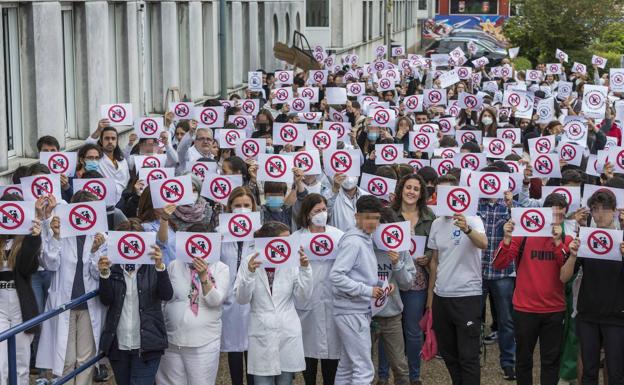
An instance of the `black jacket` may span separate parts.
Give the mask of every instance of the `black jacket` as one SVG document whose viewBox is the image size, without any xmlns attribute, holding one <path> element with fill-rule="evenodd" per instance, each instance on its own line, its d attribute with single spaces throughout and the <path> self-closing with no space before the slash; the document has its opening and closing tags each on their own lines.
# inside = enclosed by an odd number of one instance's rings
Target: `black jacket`
<svg viewBox="0 0 624 385">
<path fill-rule="evenodd" d="M 169 301 L 173 295 L 173 289 L 167 271 L 157 272 L 153 265 L 142 265 L 136 272 L 140 319 L 140 356 L 147 360 L 161 355 L 168 346 L 167 335 L 162 308 L 162 301 Z M 116 332 L 121 315 L 126 291 L 126 287 L 123 270 L 120 265 L 112 265 L 109 279 L 100 278 L 99 297 L 101 302 L 108 307 L 105 324 L 102 332 L 99 349 L 112 359 L 116 359 L 119 353 Z"/>
<path fill-rule="evenodd" d="M 29 235 L 25 236 L 20 250 L 15 259 L 15 265 L 12 272 L 20 305 L 23 322 L 29 320 L 39 315 L 39 312 L 34 292 L 31 285 L 31 275 L 37 272 L 39 265 L 38 258 L 41 247 L 41 237 Z M 26 333 L 34 333 L 39 331 L 39 325 L 26 331 Z"/>
</svg>

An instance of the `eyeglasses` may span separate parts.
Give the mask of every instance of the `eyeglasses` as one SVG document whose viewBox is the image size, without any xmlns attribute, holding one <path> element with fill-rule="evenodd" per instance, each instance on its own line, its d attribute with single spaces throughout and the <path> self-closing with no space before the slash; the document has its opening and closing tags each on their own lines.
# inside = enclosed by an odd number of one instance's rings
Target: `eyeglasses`
<svg viewBox="0 0 624 385">
<path fill-rule="evenodd" d="M 208 142 L 212 141 L 212 138 L 208 137 L 196 137 L 196 139 L 194 140 L 201 142 Z"/>
</svg>

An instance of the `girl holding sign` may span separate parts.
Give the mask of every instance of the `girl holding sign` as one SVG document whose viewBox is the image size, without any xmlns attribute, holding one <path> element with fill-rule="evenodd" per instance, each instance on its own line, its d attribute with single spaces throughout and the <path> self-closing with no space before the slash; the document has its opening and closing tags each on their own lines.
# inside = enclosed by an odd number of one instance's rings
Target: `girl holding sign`
<svg viewBox="0 0 624 385">
<path fill-rule="evenodd" d="M 143 226 L 143 231 L 153 232 L 157 232 L 157 242 L 163 253 L 165 264 L 168 265 L 171 261 L 175 260 L 175 232 L 176 228 L 171 218 L 172 215 L 176 209 L 176 205 L 170 204 L 161 209 L 154 209 L 150 191 L 150 186 L 147 186 L 139 198 L 137 217 L 141 222 Z"/>
<path fill-rule="evenodd" d="M 187 384 L 192 385 L 214 385 L 218 369 L 222 326 L 221 317 L 222 306 L 229 289 L 229 269 L 223 262 L 207 263 L 208 259 L 194 258 L 192 263 L 178 259 L 172 262 L 168 267 L 174 294 L 172 299 L 164 305 L 164 310 L 169 346 L 161 360 L 156 379 L 157 383 L 163 385 Z M 198 233 L 209 233 L 208 226 L 201 224 L 194 224 L 187 231 Z"/>
<path fill-rule="evenodd" d="M 18 325 L 37 316 L 39 312 L 34 292 L 30 284 L 31 276 L 36 273 L 39 266 L 38 259 L 41 247 L 41 227 L 39 219 L 34 219 L 30 235 L 0 235 L 0 329 L 5 330 Z M 24 385 L 29 383 L 30 345 L 38 326 L 16 335 L 17 369 L 18 383 Z M 6 341 L 0 344 L 0 382 L 8 384 L 8 359 Z M 17 194 L 4 194 L 0 200 L 5 201 L 20 201 L 22 200 Z M 40 198 L 37 204 L 38 208 L 44 199 Z"/>
<path fill-rule="evenodd" d="M 318 361 L 321 360 L 321 369 L 324 385 L 333 385 L 340 355 L 340 345 L 335 327 L 333 315 L 332 286 L 328 276 L 333 264 L 335 257 L 322 260 L 315 260 L 311 261 L 313 281 L 313 292 L 311 298 L 307 301 L 294 301 L 303 330 L 303 341 L 306 369 L 303 374 L 306 385 L 316 385 Z M 296 222 L 300 229 L 292 235 L 326 234 L 331 242 L 319 244 L 332 249 L 336 248 L 344 233 L 335 227 L 327 225 L 328 212 L 326 199 L 319 194 L 310 194 L 303 201 Z"/>
<path fill-rule="evenodd" d="M 171 217 L 171 221 L 176 227 L 176 231 L 187 231 L 186 229 L 191 226 L 203 224 L 208 225 L 212 216 L 212 209 L 206 200 L 200 194 L 202 186 L 202 181 L 195 175 L 191 174 L 192 186 L 194 199 L 194 203 L 191 205 L 183 205 L 177 206 Z"/>
<path fill-rule="evenodd" d="M 293 301 L 305 302 L 311 298 L 313 287 L 312 271 L 307 256 L 299 249 L 300 267 L 294 268 L 285 267 L 276 269 L 261 268 L 261 262 L 255 259 L 260 255 L 256 252 L 246 257 L 245 262 L 239 268 L 234 288 L 237 301 L 241 304 L 250 304 L 251 316 L 249 327 L 249 350 L 248 373 L 254 375 L 254 385 L 292 384 L 295 373 L 306 369 L 302 337 L 302 328 Z M 255 233 L 253 237 L 286 237 L 290 235 L 289 227 L 279 222 L 267 222 Z"/>
</svg>

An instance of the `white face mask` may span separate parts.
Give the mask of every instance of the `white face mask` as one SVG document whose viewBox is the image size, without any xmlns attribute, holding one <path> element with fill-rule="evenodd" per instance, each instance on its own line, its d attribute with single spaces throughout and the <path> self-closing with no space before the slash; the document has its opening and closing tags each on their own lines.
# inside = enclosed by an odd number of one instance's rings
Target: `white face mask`
<svg viewBox="0 0 624 385">
<path fill-rule="evenodd" d="M 241 208 L 234 208 L 232 209 L 232 213 L 240 214 L 243 213 L 250 213 L 252 212 L 251 208 L 243 207 L 239 207 Z"/>
<path fill-rule="evenodd" d="M 315 184 L 311 185 L 306 185 L 305 187 L 309 194 L 314 193 L 320 194 L 321 190 L 321 186 L 322 187 L 320 182 L 316 182 Z"/>
<path fill-rule="evenodd" d="M 342 188 L 346 190 L 351 190 L 357 186 L 357 177 L 346 177 L 344 181 L 341 184 Z"/>
<path fill-rule="evenodd" d="M 327 222 L 328 216 L 327 210 L 322 212 L 318 213 L 311 217 L 311 223 L 316 226 L 325 226 Z"/>
<path fill-rule="evenodd" d="M 482 119 L 482 123 L 487 126 L 492 124 L 493 123 L 493 119 L 490 117 L 483 117 Z"/>
</svg>

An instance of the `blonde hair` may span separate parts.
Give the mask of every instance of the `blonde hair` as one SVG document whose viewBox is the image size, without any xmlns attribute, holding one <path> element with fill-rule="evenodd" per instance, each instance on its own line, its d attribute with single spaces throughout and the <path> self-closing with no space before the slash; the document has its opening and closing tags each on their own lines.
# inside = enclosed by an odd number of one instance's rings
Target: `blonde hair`
<svg viewBox="0 0 624 385">
<path fill-rule="evenodd" d="M 6 252 L 6 246 L 8 238 L 4 237 L 0 238 L 0 267 L 7 267 L 13 269 L 15 265 L 16 256 L 21 249 L 24 238 L 23 234 L 13 238 L 13 244 L 7 256 L 5 256 Z"/>
</svg>

